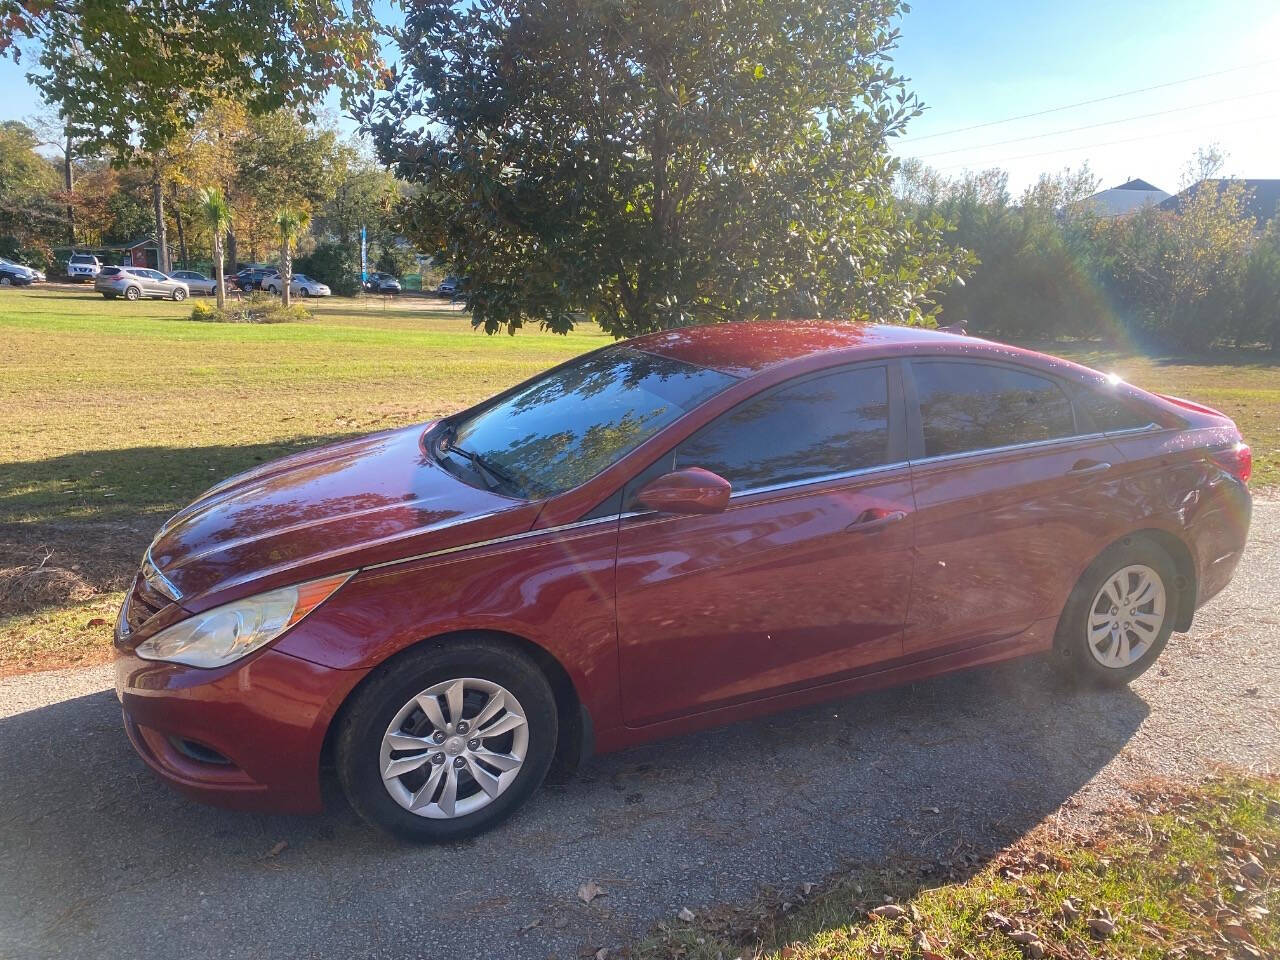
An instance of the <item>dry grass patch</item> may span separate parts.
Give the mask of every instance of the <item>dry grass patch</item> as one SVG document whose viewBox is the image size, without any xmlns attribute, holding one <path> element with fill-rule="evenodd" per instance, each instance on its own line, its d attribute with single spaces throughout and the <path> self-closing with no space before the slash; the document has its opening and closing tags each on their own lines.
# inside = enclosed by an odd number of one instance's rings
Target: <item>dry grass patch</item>
<svg viewBox="0 0 1280 960">
<path fill-rule="evenodd" d="M 728 960 L 735 957 L 777 960 L 941 960 L 1023 960 L 1029 958 L 1144 960 L 1258 960 L 1280 956 L 1280 780 L 1231 776 L 1194 787 L 1154 786 L 1134 792 L 1132 806 L 1090 834 L 1062 837 L 1041 829 L 971 874 L 964 862 L 896 864 L 848 873 L 790 897 L 769 896 L 748 910 L 723 908 L 694 913 L 693 922 L 665 922 L 656 936 L 623 952 L 635 960 Z"/>
</svg>

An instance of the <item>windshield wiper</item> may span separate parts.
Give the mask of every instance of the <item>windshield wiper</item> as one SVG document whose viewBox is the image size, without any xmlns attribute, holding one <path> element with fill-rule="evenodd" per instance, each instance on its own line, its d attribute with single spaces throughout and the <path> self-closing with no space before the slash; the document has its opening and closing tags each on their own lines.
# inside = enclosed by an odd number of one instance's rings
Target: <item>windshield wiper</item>
<svg viewBox="0 0 1280 960">
<path fill-rule="evenodd" d="M 456 435 L 456 427 L 449 427 L 442 436 L 440 443 L 441 450 L 446 453 L 455 453 L 473 464 L 482 475 L 492 490 L 504 485 L 509 490 L 518 491 L 522 488 L 519 481 L 503 469 L 482 455 L 454 445 L 453 440 Z"/>
</svg>

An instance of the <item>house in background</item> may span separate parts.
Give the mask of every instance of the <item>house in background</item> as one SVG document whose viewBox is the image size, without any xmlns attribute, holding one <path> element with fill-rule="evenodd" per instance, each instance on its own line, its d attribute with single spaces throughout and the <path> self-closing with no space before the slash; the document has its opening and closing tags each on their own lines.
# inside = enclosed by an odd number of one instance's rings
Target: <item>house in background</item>
<svg viewBox="0 0 1280 960">
<path fill-rule="evenodd" d="M 65 262 L 72 253 L 85 253 L 97 256 L 103 263 L 143 267 L 158 269 L 158 258 L 159 246 L 152 234 L 127 243 L 99 245 L 78 244 L 74 247 L 55 247 L 53 251 L 55 258 Z M 170 263 L 174 263 L 172 247 L 170 247 Z"/>
<path fill-rule="evenodd" d="M 1083 203 L 1097 216 L 1107 218 L 1127 215 L 1148 205 L 1158 205 L 1170 198 L 1170 194 L 1141 179 L 1132 179 L 1120 186 L 1099 192 L 1085 199 Z"/>
<path fill-rule="evenodd" d="M 1230 184 L 1243 184 L 1245 189 L 1244 210 L 1255 219 L 1255 229 L 1261 231 L 1268 221 L 1280 214 L 1280 179 L 1234 179 L 1223 178 L 1202 180 L 1176 195 L 1161 202 L 1160 208 L 1174 212 L 1180 212 L 1185 202 L 1209 186 L 1219 190 Z"/>
</svg>

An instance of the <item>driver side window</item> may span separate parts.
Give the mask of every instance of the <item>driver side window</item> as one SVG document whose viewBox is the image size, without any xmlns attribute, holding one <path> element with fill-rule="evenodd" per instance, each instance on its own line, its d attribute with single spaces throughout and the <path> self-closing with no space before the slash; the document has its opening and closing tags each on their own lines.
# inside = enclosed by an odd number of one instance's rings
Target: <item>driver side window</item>
<svg viewBox="0 0 1280 960">
<path fill-rule="evenodd" d="M 628 484 L 623 509 L 632 509 L 636 493 L 649 481 L 669 470 L 696 467 L 707 469 L 729 480 L 735 494 L 786 483 L 811 480 L 889 463 L 889 408 L 887 367 L 875 366 L 842 370 L 789 383 L 741 403 L 695 433 Z"/>
</svg>

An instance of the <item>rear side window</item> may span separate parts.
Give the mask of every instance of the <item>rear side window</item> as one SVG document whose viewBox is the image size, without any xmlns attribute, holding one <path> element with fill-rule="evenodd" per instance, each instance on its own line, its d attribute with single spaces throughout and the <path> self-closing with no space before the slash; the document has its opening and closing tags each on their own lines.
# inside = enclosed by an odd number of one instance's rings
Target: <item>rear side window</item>
<svg viewBox="0 0 1280 960">
<path fill-rule="evenodd" d="M 112 276 L 120 274 L 123 272 L 120 267 L 109 266 L 103 268 L 101 272 L 101 276 Z"/>
<path fill-rule="evenodd" d="M 1152 412 L 1144 408 L 1140 402 L 1123 395 L 1118 385 L 1108 385 L 1080 391 L 1077 397 L 1078 406 L 1089 418 L 1096 430 L 1103 432 L 1113 432 L 1147 427 L 1156 421 Z"/>
<path fill-rule="evenodd" d="M 889 435 L 887 372 L 883 366 L 843 371 L 803 380 L 744 403 L 726 413 L 681 444 L 675 452 L 674 468 L 703 467 L 728 479 L 736 492 L 883 465 L 888 461 Z"/>
<path fill-rule="evenodd" d="M 1076 432 L 1070 401 L 1055 381 L 1008 367 L 949 361 L 912 361 L 912 367 L 920 409 L 926 458 L 1072 436 Z"/>
</svg>

